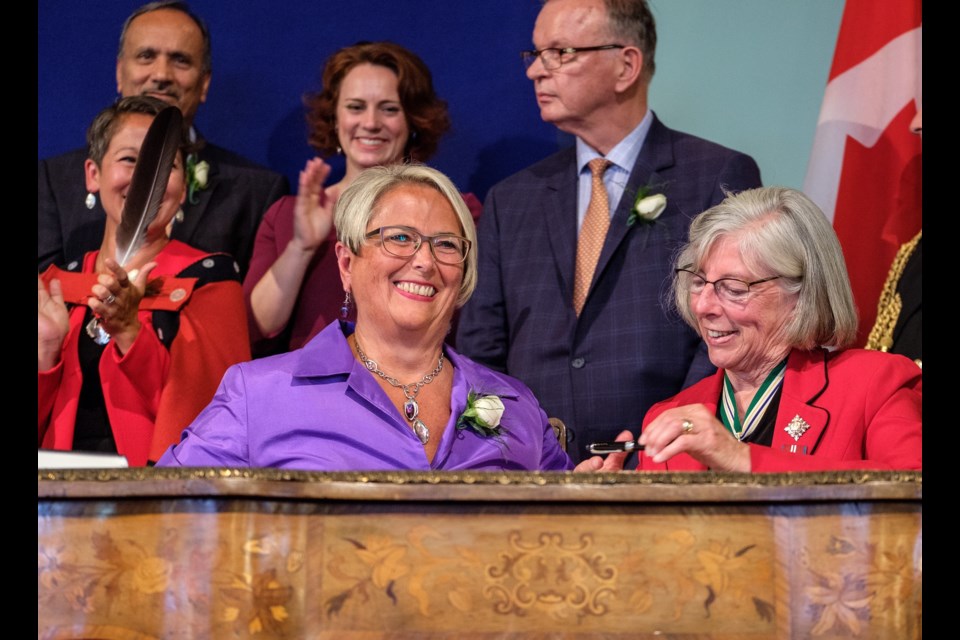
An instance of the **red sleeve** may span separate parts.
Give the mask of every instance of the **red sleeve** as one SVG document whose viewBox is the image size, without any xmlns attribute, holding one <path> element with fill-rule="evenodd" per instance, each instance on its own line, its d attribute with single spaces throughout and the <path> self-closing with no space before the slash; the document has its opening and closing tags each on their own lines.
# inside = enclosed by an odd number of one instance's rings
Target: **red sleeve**
<svg viewBox="0 0 960 640">
<path fill-rule="evenodd" d="M 48 371 L 38 372 L 38 447 L 42 445 L 43 438 L 49 425 L 51 415 L 63 375 L 64 365 L 62 360 Z"/>
<path fill-rule="evenodd" d="M 169 376 L 163 391 L 152 441 L 149 448 L 149 460 L 157 461 L 169 446 L 178 442 L 182 431 L 212 399 L 226 369 L 230 366 L 250 359 L 250 347 L 242 288 L 238 282 L 222 281 L 208 284 L 195 290 L 189 302 L 180 312 L 180 328 L 170 350 L 171 363 Z"/>
<path fill-rule="evenodd" d="M 468 192 L 461 194 L 470 212 L 475 223 L 479 223 L 478 222 L 483 210 L 483 206 L 481 202 L 473 193 Z"/>
</svg>

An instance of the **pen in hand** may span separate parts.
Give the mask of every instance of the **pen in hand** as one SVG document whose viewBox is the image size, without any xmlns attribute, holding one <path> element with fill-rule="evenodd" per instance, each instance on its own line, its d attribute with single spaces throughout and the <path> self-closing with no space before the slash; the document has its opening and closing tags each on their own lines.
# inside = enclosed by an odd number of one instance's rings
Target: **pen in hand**
<svg viewBox="0 0 960 640">
<path fill-rule="evenodd" d="M 587 445 L 587 451 L 592 454 L 599 455 L 604 455 L 614 453 L 639 451 L 644 449 L 644 445 L 640 444 L 635 440 L 630 440 L 626 441 L 604 442 L 598 442 Z"/>
</svg>

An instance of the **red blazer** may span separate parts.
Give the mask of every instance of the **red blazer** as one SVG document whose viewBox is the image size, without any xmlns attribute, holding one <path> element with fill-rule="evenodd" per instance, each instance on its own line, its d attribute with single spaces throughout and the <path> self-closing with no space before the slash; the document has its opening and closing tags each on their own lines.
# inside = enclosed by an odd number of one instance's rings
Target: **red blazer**
<svg viewBox="0 0 960 640">
<path fill-rule="evenodd" d="M 142 299 L 139 314 L 142 328 L 133 345 L 123 357 L 110 344 L 103 352 L 99 365 L 103 395 L 118 452 L 126 456 L 131 466 L 144 466 L 148 460 L 157 461 L 170 445 L 179 441 L 180 433 L 210 401 L 227 367 L 249 359 L 249 345 L 241 285 L 236 281 L 215 281 L 195 289 L 196 278 L 170 278 L 209 254 L 172 240 L 156 258 L 158 265 L 151 273 L 151 278 L 166 276 L 159 295 Z M 44 275 L 44 281 L 60 277 L 66 303 L 75 305 L 70 312 L 70 327 L 62 347 L 61 361 L 49 371 L 38 372 L 38 447 L 71 450 L 82 380 L 78 348 L 86 307 L 84 302 L 89 295 L 97 252 L 90 252 L 84 259 L 84 273 L 61 272 L 52 266 Z M 168 351 L 159 339 L 152 325 L 152 308 L 179 311 L 179 329 Z"/>
<path fill-rule="evenodd" d="M 885 469 L 918 470 L 922 469 L 922 373 L 915 363 L 903 356 L 857 349 L 835 352 L 819 349 L 812 351 L 793 350 L 788 360 L 771 448 L 750 443 L 752 472 L 815 471 L 849 469 Z M 723 374 L 721 369 L 714 375 L 653 406 L 644 419 L 643 428 L 666 409 L 698 403 L 715 412 L 721 397 Z M 638 470 L 682 470 L 701 471 L 708 468 L 687 454 L 679 454 L 663 464 L 655 464 L 651 458 L 640 453 Z M 795 439 L 784 428 L 797 416 L 809 426 Z"/>
</svg>

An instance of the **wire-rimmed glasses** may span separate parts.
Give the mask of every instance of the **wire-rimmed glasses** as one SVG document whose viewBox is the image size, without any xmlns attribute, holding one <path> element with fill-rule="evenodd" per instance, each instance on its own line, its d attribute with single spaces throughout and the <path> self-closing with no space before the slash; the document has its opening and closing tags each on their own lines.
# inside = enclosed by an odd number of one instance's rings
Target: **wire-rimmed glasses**
<svg viewBox="0 0 960 640">
<path fill-rule="evenodd" d="M 625 48 L 625 45 L 617 44 L 602 45 L 583 47 L 553 47 L 536 50 L 526 50 L 520 52 L 525 68 L 529 68 L 538 57 L 545 70 L 552 71 L 558 69 L 564 64 L 573 60 L 577 53 Z"/>
<path fill-rule="evenodd" d="M 734 304 L 743 304 L 749 299 L 752 286 L 781 278 L 783 276 L 777 275 L 750 282 L 746 282 L 736 278 L 722 278 L 715 281 L 709 281 L 696 272 L 683 268 L 679 268 L 675 271 L 681 279 L 681 283 L 690 293 L 699 295 L 708 284 L 713 286 L 717 297 L 724 302 Z"/>
</svg>

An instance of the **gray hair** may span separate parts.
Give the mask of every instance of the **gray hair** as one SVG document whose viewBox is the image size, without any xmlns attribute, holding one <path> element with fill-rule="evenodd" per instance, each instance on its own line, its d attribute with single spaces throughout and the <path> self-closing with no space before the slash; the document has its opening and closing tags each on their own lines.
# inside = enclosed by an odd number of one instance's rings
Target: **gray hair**
<svg viewBox="0 0 960 640">
<path fill-rule="evenodd" d="M 476 228 L 471 214 L 459 191 L 447 176 L 436 170 L 418 163 L 388 165 L 365 169 L 338 198 L 335 208 L 334 221 L 338 240 L 349 248 L 354 254 L 358 254 L 365 239 L 369 222 L 379 211 L 379 204 L 387 193 L 403 185 L 417 185 L 436 190 L 449 202 L 459 221 L 461 232 L 470 242 L 471 247 L 464 263 L 464 272 L 457 303 L 460 308 L 471 296 L 477 283 L 477 239 Z"/>
<path fill-rule="evenodd" d="M 783 328 L 785 341 L 795 348 L 810 349 L 816 346 L 845 347 L 854 341 L 857 329 L 857 315 L 846 267 L 838 239 L 823 212 L 802 192 L 784 187 L 767 187 L 748 190 L 726 197 L 724 201 L 697 216 L 691 224 L 688 243 L 683 247 L 676 263 L 678 267 L 699 271 L 705 258 L 720 239 L 728 238 L 736 242 L 746 266 L 757 274 L 779 275 L 781 279 L 776 281 L 786 292 L 798 294 L 796 309 Z M 697 326 L 687 293 L 676 276 L 673 282 L 674 301 L 682 317 L 696 330 Z"/>
<path fill-rule="evenodd" d="M 212 70 L 211 40 L 209 31 L 204 21 L 191 11 L 187 4 L 179 0 L 160 0 L 143 5 L 134 11 L 125 21 L 122 28 L 119 43 L 118 58 L 122 58 L 124 52 L 125 40 L 130 25 L 136 18 L 147 13 L 160 10 L 172 10 L 181 12 L 191 19 L 197 26 L 201 33 L 203 46 L 200 70 L 203 75 L 209 74 Z"/>
<path fill-rule="evenodd" d="M 643 80 L 648 83 L 652 80 L 655 70 L 655 55 L 657 40 L 655 20 L 646 0 L 605 0 L 604 2 L 609 20 L 609 28 L 613 37 L 621 41 L 621 44 L 630 44 L 638 47 L 643 55 Z"/>
</svg>

